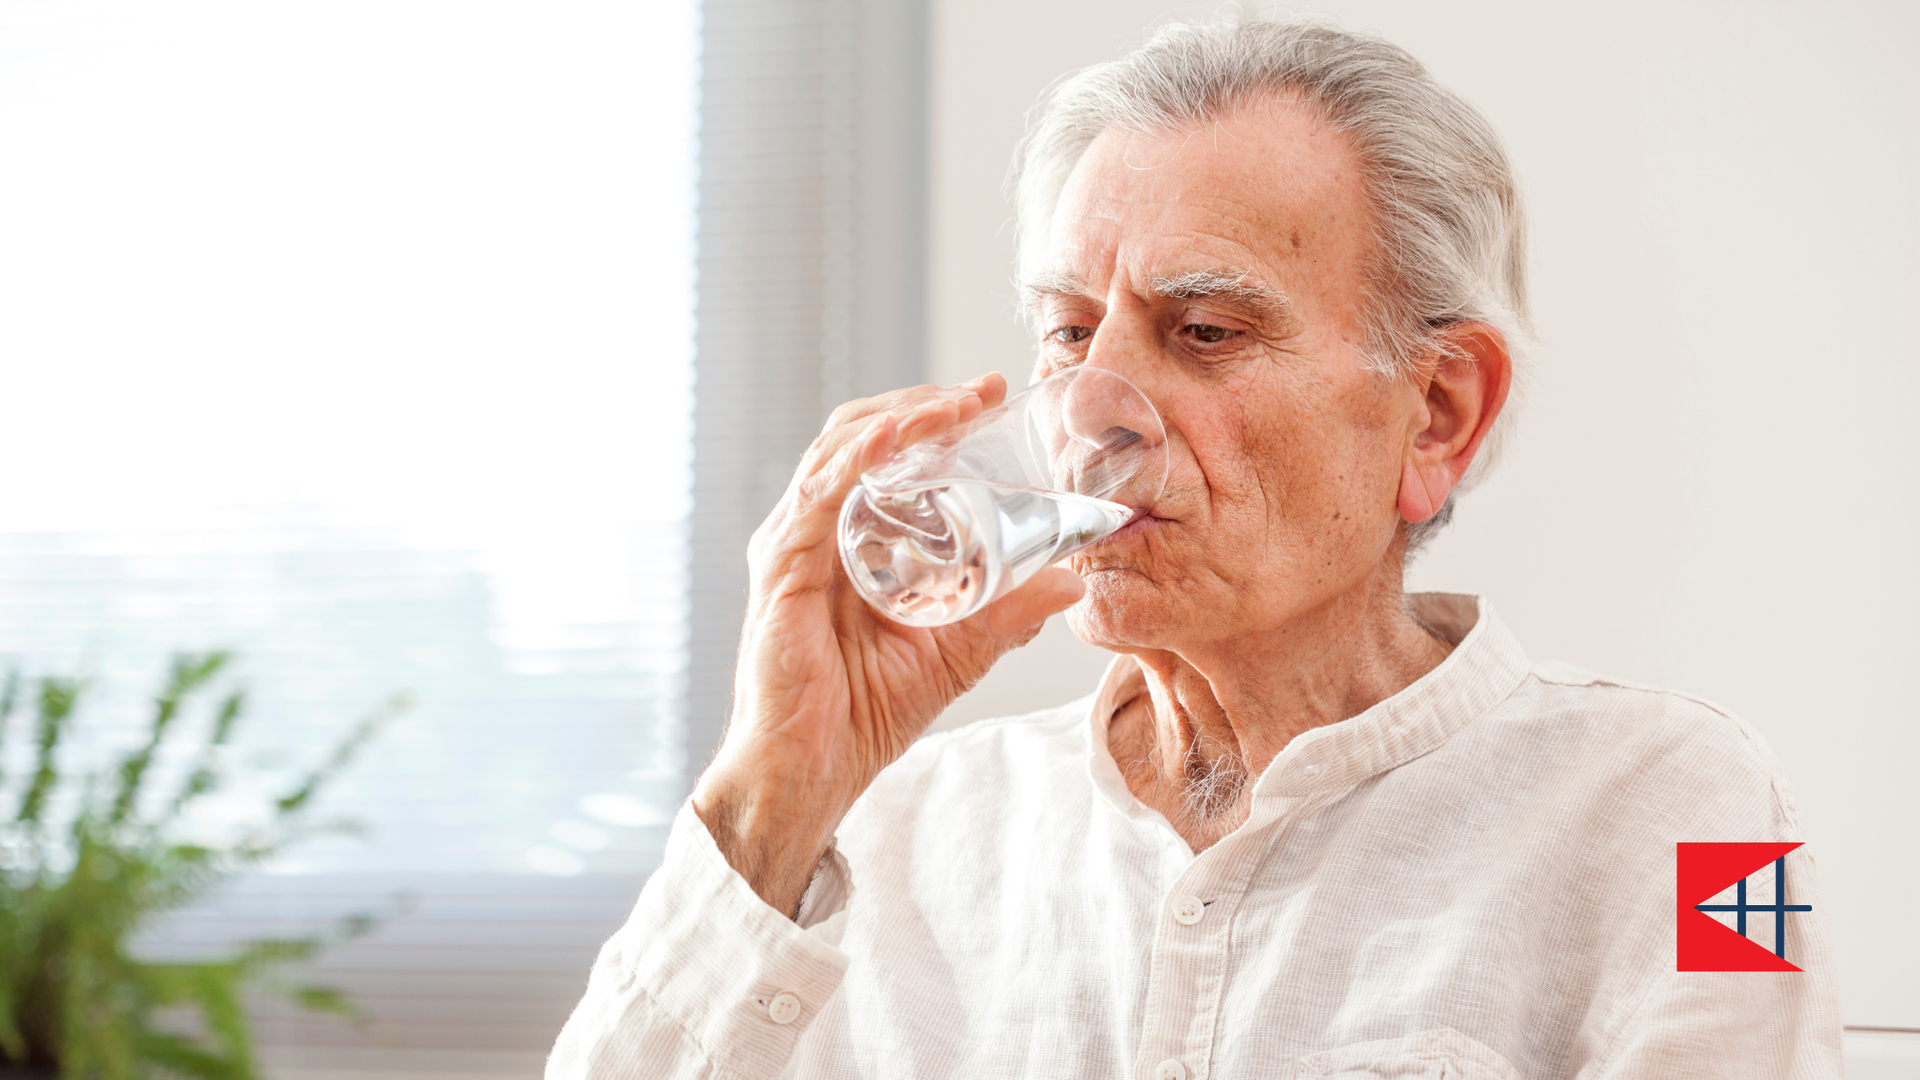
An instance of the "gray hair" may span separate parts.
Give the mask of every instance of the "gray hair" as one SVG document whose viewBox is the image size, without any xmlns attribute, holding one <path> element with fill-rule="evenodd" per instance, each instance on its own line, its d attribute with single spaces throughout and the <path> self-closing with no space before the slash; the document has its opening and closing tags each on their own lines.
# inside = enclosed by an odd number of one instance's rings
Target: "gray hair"
<svg viewBox="0 0 1920 1080">
<path fill-rule="evenodd" d="M 1368 367 L 1386 376 L 1404 373 L 1436 345 L 1436 333 L 1453 324 L 1482 321 L 1502 334 L 1513 357 L 1514 379 L 1509 401 L 1456 491 L 1465 492 L 1482 480 L 1507 448 L 1529 367 L 1530 320 L 1527 306 L 1525 217 L 1511 168 L 1495 131 L 1473 107 L 1441 85 L 1407 52 L 1379 38 L 1346 31 L 1320 20 L 1294 20 L 1165 25 L 1142 47 L 1121 59 L 1082 70 L 1051 87 L 1031 118 L 1011 177 L 1023 273 L 1035 269 L 1046 243 L 1052 213 L 1076 163 L 1095 139 L 1109 128 L 1150 135 L 1205 123 L 1264 93 L 1294 94 L 1350 140 L 1361 161 L 1375 228 L 1364 345 Z M 1409 550 L 1415 550 L 1451 518 L 1452 499 L 1431 521 L 1409 527 Z"/>
</svg>

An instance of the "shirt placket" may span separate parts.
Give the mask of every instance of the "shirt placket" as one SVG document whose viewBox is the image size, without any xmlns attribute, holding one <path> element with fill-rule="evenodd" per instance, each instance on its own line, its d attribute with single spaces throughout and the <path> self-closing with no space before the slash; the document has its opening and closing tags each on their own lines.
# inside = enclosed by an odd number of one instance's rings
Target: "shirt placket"
<svg viewBox="0 0 1920 1080">
<path fill-rule="evenodd" d="M 1258 801 L 1249 822 L 1196 857 L 1161 898 L 1148 969 L 1147 1003 L 1134 1075 L 1141 1080 L 1204 1080 L 1209 1076 L 1215 1033 L 1225 994 L 1233 919 L 1256 871 L 1291 820 L 1301 798 L 1269 798 Z"/>
</svg>

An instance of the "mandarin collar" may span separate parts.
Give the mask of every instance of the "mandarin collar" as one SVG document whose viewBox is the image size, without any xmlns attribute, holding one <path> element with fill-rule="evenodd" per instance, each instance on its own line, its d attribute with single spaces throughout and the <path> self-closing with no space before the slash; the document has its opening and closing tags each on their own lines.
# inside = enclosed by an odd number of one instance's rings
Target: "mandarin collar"
<svg viewBox="0 0 1920 1080">
<path fill-rule="evenodd" d="M 1309 730 L 1294 738 L 1267 767 L 1252 789 L 1255 804 L 1274 799 L 1297 798 L 1354 786 L 1430 752 L 1513 693 L 1530 668 L 1527 655 L 1484 598 L 1461 594 L 1419 593 L 1407 596 L 1410 613 L 1431 631 L 1455 646 L 1444 661 L 1397 693 L 1353 717 Z M 1134 798 L 1110 752 L 1106 734 L 1116 706 L 1145 679 L 1132 656 L 1120 655 L 1110 664 L 1093 699 L 1090 715 L 1089 773 L 1095 788 L 1109 805 L 1131 819 L 1161 821 L 1161 816 Z"/>
</svg>

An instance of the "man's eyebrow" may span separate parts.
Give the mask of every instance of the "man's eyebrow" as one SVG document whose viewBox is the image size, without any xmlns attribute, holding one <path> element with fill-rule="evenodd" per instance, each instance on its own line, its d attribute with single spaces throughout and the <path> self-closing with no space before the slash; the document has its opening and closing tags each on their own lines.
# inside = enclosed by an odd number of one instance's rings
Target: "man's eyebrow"
<svg viewBox="0 0 1920 1080">
<path fill-rule="evenodd" d="M 1188 271 L 1171 277 L 1155 277 L 1148 285 L 1153 296 L 1170 299 L 1216 298 L 1271 318 L 1280 318 L 1289 314 L 1292 306 L 1286 295 L 1241 268 Z"/>
<path fill-rule="evenodd" d="M 1148 288 L 1151 296 L 1166 299 L 1216 298 L 1271 319 L 1282 319 L 1291 313 L 1292 303 L 1283 292 L 1266 284 L 1246 270 L 1238 268 L 1219 268 L 1185 272 L 1151 279 Z M 1073 296 L 1097 299 L 1092 289 L 1076 276 L 1064 270 L 1046 270 L 1021 280 L 1018 285 L 1025 309 L 1031 314 L 1048 296 Z"/>
<path fill-rule="evenodd" d="M 1060 295 L 1093 297 L 1092 290 L 1073 274 L 1062 270 L 1046 270 L 1023 279 L 1018 284 L 1019 292 L 1026 307 L 1033 308 L 1043 297 Z"/>
</svg>

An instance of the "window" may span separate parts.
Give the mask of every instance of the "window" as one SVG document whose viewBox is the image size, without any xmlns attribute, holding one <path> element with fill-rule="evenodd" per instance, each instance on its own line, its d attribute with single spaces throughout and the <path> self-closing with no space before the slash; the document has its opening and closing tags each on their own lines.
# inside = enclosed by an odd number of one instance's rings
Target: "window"
<svg viewBox="0 0 1920 1080">
<path fill-rule="evenodd" d="M 628 905 L 686 788 L 687 542 L 691 495 L 696 9 L 691 0 L 554 4 L 344 0 L 327 4 L 0 0 L 0 344 L 6 387 L 0 433 L 0 668 L 91 676 L 86 754 L 110 755 L 134 739 L 171 650 L 233 646 L 253 696 L 239 752 L 260 782 L 206 810 L 239 816 L 375 704 L 403 689 L 417 702 L 334 788 L 328 809 L 367 821 L 370 837 L 308 843 L 224 902 L 228 920 L 302 919 L 369 907 L 394 914 L 381 951 L 344 952 L 344 965 L 423 977 L 456 953 L 500 973 L 527 967 L 511 949 L 569 919 L 589 922 L 532 966 L 573 973 L 554 995 L 564 1016 L 596 944 Z M 224 933 L 212 918 L 171 931 L 184 949 Z M 367 978 L 343 981 L 373 996 L 424 992 Z M 549 1043 L 559 1021 L 541 1013 L 526 1044 Z M 505 1045 L 483 1035 L 448 1034 L 447 1045 Z M 489 1025 L 485 1009 L 462 1008 L 469 1031 Z"/>
</svg>

